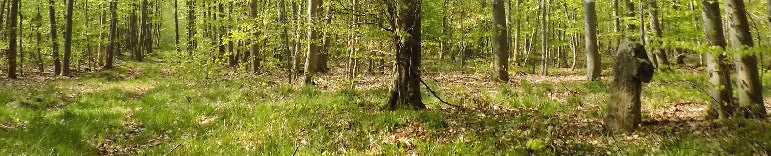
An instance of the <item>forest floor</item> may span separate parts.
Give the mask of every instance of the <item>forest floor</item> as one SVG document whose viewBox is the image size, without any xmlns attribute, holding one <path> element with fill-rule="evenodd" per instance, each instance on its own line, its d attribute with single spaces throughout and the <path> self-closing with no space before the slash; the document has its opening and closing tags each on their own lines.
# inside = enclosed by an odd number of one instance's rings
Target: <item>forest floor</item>
<svg viewBox="0 0 771 156">
<path fill-rule="evenodd" d="M 704 91 L 707 85 L 705 75 L 695 69 L 678 69 L 672 72 L 656 73 L 653 82 L 643 87 L 643 126 L 635 133 L 618 136 L 609 136 L 603 133 L 603 108 L 608 100 L 608 76 L 597 82 L 586 82 L 580 70 L 554 69 L 551 77 L 514 72 L 509 83 L 496 82 L 476 70 L 483 71 L 484 65 L 458 71 L 456 67 L 439 66 L 427 61 L 424 79 L 445 101 L 465 107 L 457 108 L 443 104 L 428 92 L 423 95 L 428 110 L 383 110 L 391 77 L 387 75 L 365 74 L 355 81 L 355 89 L 351 89 L 342 68 L 320 76 L 316 87 L 289 84 L 280 72 L 255 76 L 236 72 L 232 69 L 186 61 L 169 54 L 161 54 L 144 63 L 130 62 L 122 63 L 114 70 L 83 73 L 73 78 L 52 78 L 30 75 L 14 80 L 0 79 L 0 153 L 10 154 L 51 155 L 237 155 L 252 153 L 275 155 L 492 155 L 529 155 L 533 154 L 560 155 L 631 155 L 652 154 L 676 155 L 771 154 L 771 120 L 734 119 L 721 121 L 703 120 L 705 105 L 709 98 Z M 764 73 L 766 107 L 771 110 L 770 86 L 771 73 Z"/>
</svg>

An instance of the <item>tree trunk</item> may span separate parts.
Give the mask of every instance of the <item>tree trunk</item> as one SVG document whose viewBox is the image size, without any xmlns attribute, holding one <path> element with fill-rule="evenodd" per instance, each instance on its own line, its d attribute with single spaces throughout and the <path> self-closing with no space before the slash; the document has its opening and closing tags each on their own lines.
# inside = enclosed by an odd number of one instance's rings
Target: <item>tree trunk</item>
<svg viewBox="0 0 771 156">
<path fill-rule="evenodd" d="M 515 12 L 516 14 L 515 18 L 516 26 L 514 38 L 514 43 L 513 50 L 514 50 L 513 54 L 512 59 L 515 65 L 520 65 L 520 62 L 519 62 L 522 51 L 520 50 L 521 30 L 521 18 L 520 14 L 521 9 L 520 8 L 521 4 L 521 0 L 516 0 L 516 10 L 511 12 Z"/>
<path fill-rule="evenodd" d="M 541 0 L 541 21 L 541 53 L 540 70 L 540 74 L 543 75 L 548 75 L 548 63 L 549 43 L 549 39 L 550 41 L 549 34 L 549 15 L 548 11 L 549 5 L 548 6 L 549 0 Z"/>
<path fill-rule="evenodd" d="M 23 36 L 23 16 L 22 11 L 18 11 L 18 36 L 18 53 L 19 58 L 18 71 L 19 75 L 24 75 L 24 70 L 25 58 L 23 46 L 23 42 L 22 42 L 24 37 Z M 17 2 L 17 9 L 20 9 L 21 7 L 21 2 Z"/>
<path fill-rule="evenodd" d="M 708 118 L 716 118 L 725 119 L 732 116 L 735 108 L 732 95 L 732 86 L 730 83 L 729 66 L 725 63 L 726 57 L 723 50 L 718 51 L 708 52 L 707 57 L 707 71 L 711 85 L 709 93 L 712 99 L 710 102 L 708 110 Z M 710 0 L 702 0 L 702 4 L 703 8 L 702 12 L 702 16 L 704 24 L 704 30 L 706 38 L 710 45 L 724 50 L 727 44 L 725 39 L 720 10 L 718 1 Z"/>
<path fill-rule="evenodd" d="M 287 11 L 286 6 L 287 8 L 286 0 L 279 0 L 279 4 L 278 5 L 280 14 L 279 15 L 279 21 L 282 27 L 281 28 L 281 32 L 280 36 L 281 40 L 281 45 L 282 63 L 284 67 L 287 71 L 291 71 L 291 56 L 289 38 L 288 31 L 289 27 L 289 23 L 287 21 Z M 288 75 L 288 79 L 291 79 L 291 73 L 289 77 Z"/>
<path fill-rule="evenodd" d="M 317 60 L 317 66 L 316 72 L 322 73 L 326 73 L 329 71 L 328 62 L 330 50 L 329 45 L 330 47 L 330 35 L 329 31 L 325 30 L 324 30 L 321 36 L 321 45 Z M 331 24 L 331 16 L 330 12 L 329 7 L 325 7 L 325 18 L 324 16 L 325 21 L 324 24 L 318 26 L 321 27 L 326 27 L 330 22 Z M 321 21 L 320 19 L 319 22 Z"/>
<path fill-rule="evenodd" d="M 179 45 L 180 40 L 179 27 L 178 6 L 178 0 L 174 0 L 174 15 L 175 33 L 175 49 L 178 53 L 180 50 L 180 43 Z"/>
<path fill-rule="evenodd" d="M 418 0 L 399 0 L 389 3 L 389 8 L 394 14 L 395 20 L 393 24 L 395 31 L 407 33 L 403 35 L 395 35 L 394 39 L 396 52 L 396 74 L 393 87 L 391 90 L 390 97 L 388 101 L 391 110 L 401 107 L 405 107 L 415 109 L 425 109 L 425 105 L 422 102 L 420 88 L 421 77 L 419 72 L 421 61 L 421 13 L 422 3 Z"/>
<path fill-rule="evenodd" d="M 188 30 L 187 34 L 188 42 L 187 48 L 188 52 L 188 55 L 192 55 L 196 48 L 197 47 L 196 42 L 195 35 L 196 37 L 196 27 L 195 4 L 195 0 L 189 0 L 187 1 L 188 9 L 188 24 L 187 28 Z"/>
<path fill-rule="evenodd" d="M 492 17 L 493 27 L 493 43 L 494 65 L 493 71 L 494 75 L 497 79 L 501 81 L 508 82 L 509 78 L 508 71 L 509 47 L 509 43 L 507 39 L 508 33 L 505 10 L 505 0 L 493 0 L 491 4 L 493 13 Z"/>
<path fill-rule="evenodd" d="M 7 77 L 11 79 L 17 79 L 17 73 L 16 68 L 17 62 L 16 58 L 17 48 L 17 30 L 16 32 L 18 22 L 17 20 L 19 9 L 17 4 L 21 0 L 11 0 L 10 3 L 9 18 L 7 23 L 8 35 L 8 41 L 9 43 L 7 52 L 6 50 L 6 55 L 8 63 L 7 73 L 8 73 Z"/>
<path fill-rule="evenodd" d="M 72 24 L 73 18 L 72 20 L 73 12 L 73 1 L 75 0 L 67 0 L 67 4 L 65 16 L 65 30 L 64 35 L 65 39 L 64 46 L 63 61 L 62 76 L 71 76 L 70 70 L 72 45 Z"/>
<path fill-rule="evenodd" d="M 308 0 L 308 22 L 310 23 L 309 28 L 308 39 L 310 43 L 308 44 L 307 59 L 306 57 L 304 84 L 308 85 L 313 84 L 312 80 L 313 76 L 316 72 L 318 63 L 317 63 L 319 55 L 320 47 L 319 39 L 320 33 L 318 29 L 314 27 L 314 25 L 318 26 L 320 19 L 319 12 L 321 8 L 322 4 L 322 0 Z"/>
<path fill-rule="evenodd" d="M 654 69 L 643 46 L 637 43 L 626 42 L 619 45 L 615 58 L 615 62 L 613 67 L 614 79 L 612 83 L 610 91 L 611 99 L 607 106 L 607 115 L 605 119 L 605 129 L 611 133 L 615 134 L 626 133 L 634 131 L 641 122 L 641 103 L 640 98 L 642 90 L 642 83 L 649 83 L 652 77 Z"/>
<path fill-rule="evenodd" d="M 117 1 L 119 0 L 111 0 L 110 5 L 110 22 L 108 38 L 109 38 L 107 50 L 105 55 L 106 57 L 104 69 L 112 69 L 113 67 L 114 56 L 116 52 L 115 48 L 117 41 Z"/>
<path fill-rule="evenodd" d="M 258 33 L 254 33 L 254 40 L 253 38 L 250 42 L 251 68 L 251 72 L 256 73 L 259 71 L 260 63 L 260 56 L 258 50 L 258 41 L 255 39 L 259 38 L 259 34 Z M 258 4 L 257 0 L 251 0 L 250 5 L 250 16 L 253 20 L 257 20 L 257 13 L 258 15 L 257 4 Z"/>
<path fill-rule="evenodd" d="M 218 11 L 216 13 L 215 17 L 217 17 L 214 21 L 218 23 L 215 30 L 216 35 L 217 45 L 219 53 L 220 54 L 213 58 L 217 59 L 222 59 L 225 55 L 227 49 L 226 45 L 224 41 L 226 27 L 225 29 L 225 12 L 224 7 L 222 3 L 218 3 L 216 6 Z M 219 18 L 219 20 L 216 19 Z"/>
<path fill-rule="evenodd" d="M 143 61 L 143 57 L 150 52 L 151 43 L 152 42 L 148 39 L 151 38 L 150 33 L 149 15 L 148 4 L 147 0 L 141 0 L 140 8 L 141 20 L 140 18 L 139 41 L 139 49 L 141 49 L 137 51 L 134 56 L 136 61 L 140 61 L 139 62 Z"/>
<path fill-rule="evenodd" d="M 41 74 L 44 72 L 44 63 L 42 57 L 41 48 L 40 44 L 42 43 L 42 35 L 41 30 L 42 20 L 42 16 L 40 12 L 40 8 L 38 5 L 37 10 L 37 14 L 35 18 L 35 28 L 36 48 L 36 62 L 38 70 Z"/>
<path fill-rule="evenodd" d="M 49 12 L 50 30 L 52 45 L 52 54 L 54 61 L 54 75 L 60 75 L 62 70 L 61 63 L 59 55 L 59 50 L 57 38 L 57 28 L 56 24 L 55 5 L 54 0 L 49 0 Z"/>
<path fill-rule="evenodd" d="M 747 13 L 745 8 L 745 4 L 743 0 L 725 0 L 724 3 L 726 14 L 728 20 L 731 43 L 731 48 L 736 51 L 735 56 L 736 62 L 735 66 L 737 74 L 737 79 L 739 107 L 738 114 L 748 118 L 765 118 L 766 112 L 763 102 L 762 91 L 762 86 L 759 75 L 756 54 L 745 51 L 754 46 L 753 40 L 750 33 L 749 24 L 747 17 Z"/>
<path fill-rule="evenodd" d="M 233 40 L 229 40 L 227 44 L 227 48 L 228 54 L 227 53 L 228 59 L 228 66 L 232 67 L 236 67 L 238 65 L 237 56 L 234 50 L 234 44 Z M 228 18 L 226 23 L 227 25 L 227 30 L 226 34 L 229 36 L 232 36 L 231 32 L 233 31 L 233 26 L 232 22 L 233 22 L 232 16 L 233 12 L 233 8 L 234 2 L 230 2 L 229 4 L 228 11 Z"/>
<path fill-rule="evenodd" d="M 667 57 L 668 56 L 666 52 L 662 47 L 663 32 L 662 31 L 659 20 L 658 16 L 659 12 L 659 8 L 657 4 L 656 0 L 648 0 L 650 15 L 650 23 L 651 29 L 655 32 L 656 38 L 654 42 L 658 43 L 655 49 L 656 53 L 653 54 L 656 56 L 656 63 L 657 61 L 659 67 L 661 67 L 669 65 L 669 61 Z"/>
</svg>

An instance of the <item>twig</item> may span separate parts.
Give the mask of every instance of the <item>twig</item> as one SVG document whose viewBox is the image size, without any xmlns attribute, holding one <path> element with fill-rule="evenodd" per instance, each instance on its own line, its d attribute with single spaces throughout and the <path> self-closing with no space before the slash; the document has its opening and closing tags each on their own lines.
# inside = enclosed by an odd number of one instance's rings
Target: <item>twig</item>
<svg viewBox="0 0 771 156">
<path fill-rule="evenodd" d="M 183 145 L 181 144 L 183 143 L 179 144 L 176 146 L 166 154 L 164 155 L 169 155 L 170 154 L 181 145 Z"/>
<path fill-rule="evenodd" d="M 295 156 L 299 148 L 299 146 L 297 146 L 294 151 L 292 155 L 293 156 Z"/>
<path fill-rule="evenodd" d="M 441 102 L 447 105 L 455 107 L 461 109 L 466 109 L 463 106 L 452 104 L 448 102 L 445 101 L 436 94 L 437 93 L 430 88 L 432 87 L 429 87 L 426 83 L 426 82 L 421 79 L 419 79 L 422 84 L 429 90 L 429 92 Z"/>
</svg>

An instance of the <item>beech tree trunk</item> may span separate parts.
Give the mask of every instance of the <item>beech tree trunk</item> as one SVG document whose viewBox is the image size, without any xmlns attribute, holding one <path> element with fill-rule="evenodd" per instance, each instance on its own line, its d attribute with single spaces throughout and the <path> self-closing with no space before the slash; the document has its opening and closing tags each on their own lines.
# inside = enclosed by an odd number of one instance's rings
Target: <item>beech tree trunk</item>
<svg viewBox="0 0 771 156">
<path fill-rule="evenodd" d="M 709 94 L 712 99 L 710 102 L 708 109 L 708 118 L 716 118 L 725 119 L 731 117 L 734 112 L 735 106 L 733 102 L 732 91 L 732 86 L 730 83 L 729 66 L 725 63 L 726 59 L 726 56 L 723 51 L 713 51 L 707 53 L 707 72 L 711 85 Z M 710 45 L 724 50 L 727 44 L 725 39 L 720 10 L 718 1 L 709 0 L 702 0 L 702 16 L 704 24 L 704 30 L 706 38 Z"/>
<path fill-rule="evenodd" d="M 174 15 L 175 33 L 175 49 L 178 53 L 180 50 L 180 40 L 179 27 L 178 6 L 178 0 L 174 0 Z"/>
<path fill-rule="evenodd" d="M 729 34 L 731 41 L 731 48 L 737 51 L 734 55 L 736 61 L 735 66 L 737 74 L 738 97 L 739 107 L 738 111 L 739 115 L 749 118 L 765 118 L 766 112 L 763 102 L 762 91 L 762 86 L 758 70 L 758 65 L 755 53 L 745 52 L 750 48 L 754 46 L 753 40 L 750 33 L 749 24 L 747 17 L 747 12 L 745 8 L 745 4 L 743 0 L 724 0 L 724 4 L 729 26 Z"/>
<path fill-rule="evenodd" d="M 587 70 L 587 80 L 591 81 L 598 80 L 601 75 L 601 62 L 600 57 L 598 52 L 597 33 L 597 18 L 595 6 L 595 0 L 584 0 L 585 31 L 586 53 L 587 62 L 586 60 Z"/>
<path fill-rule="evenodd" d="M 73 1 L 75 0 L 66 0 L 67 4 L 65 16 L 65 30 L 64 35 L 65 39 L 64 43 L 63 64 L 61 76 L 71 76 L 70 66 L 71 62 L 72 40 L 72 26 L 73 18 L 72 20 L 73 12 Z"/>
<path fill-rule="evenodd" d="M 18 75 L 16 69 L 17 61 L 16 57 L 17 49 L 17 30 L 16 32 L 18 21 L 18 15 L 19 9 L 17 4 L 21 0 L 11 0 L 10 2 L 9 17 L 7 24 L 8 34 L 8 50 L 6 51 L 6 55 L 8 64 L 7 73 L 8 73 L 7 77 L 11 79 L 16 79 Z"/>
<path fill-rule="evenodd" d="M 657 39 L 653 41 L 659 44 L 658 45 L 655 49 L 656 53 L 655 54 L 657 60 L 655 61 L 657 62 L 659 67 L 661 67 L 666 66 L 670 64 L 668 58 L 668 56 L 665 50 L 661 47 L 663 35 L 658 16 L 659 14 L 659 8 L 657 4 L 656 0 L 648 0 L 649 9 L 650 13 L 650 25 L 651 29 L 655 32 L 656 38 Z"/>
<path fill-rule="evenodd" d="M 195 4 L 195 0 L 189 0 L 187 1 L 188 9 L 188 24 L 187 28 L 188 30 L 187 34 L 188 42 L 187 49 L 188 51 L 188 55 L 192 55 L 194 51 L 195 51 L 197 46 L 195 37 L 196 35 L 196 22 L 195 8 L 196 10 Z"/>
<path fill-rule="evenodd" d="M 256 40 L 259 36 L 258 37 L 259 33 L 254 33 L 254 39 L 250 40 L 250 48 L 251 62 L 251 66 L 250 68 L 253 73 L 257 73 L 259 71 L 260 63 L 260 56 L 258 50 L 258 41 Z M 257 4 L 257 0 L 251 0 L 250 5 L 250 17 L 255 20 L 257 19 Z"/>
<path fill-rule="evenodd" d="M 395 35 L 394 39 L 396 52 L 396 74 L 393 87 L 390 92 L 390 97 L 387 104 L 393 109 L 405 107 L 415 109 L 424 109 L 426 108 L 421 99 L 420 85 L 421 79 L 420 73 L 421 55 L 421 20 L 422 2 L 419 0 L 397 0 L 392 2 L 387 2 L 390 11 L 394 12 L 395 20 L 393 24 L 394 31 L 401 32 L 406 32 L 406 34 Z"/>
<path fill-rule="evenodd" d="M 505 0 L 493 0 L 491 4 L 493 14 L 492 18 L 493 26 L 493 42 L 494 64 L 493 73 L 496 78 L 501 81 L 508 82 L 509 78 L 508 72 L 509 52 L 509 43 L 507 39 L 508 33 L 505 10 Z"/>
<path fill-rule="evenodd" d="M 308 38 L 309 42 L 306 57 L 305 70 L 304 84 L 309 85 L 313 84 L 312 80 L 315 73 L 318 68 L 318 60 L 320 48 L 320 33 L 318 29 L 313 26 L 318 26 L 320 19 L 319 12 L 321 8 L 322 4 L 322 0 L 308 0 L 308 19 L 307 19 L 310 24 L 308 28 L 309 29 Z"/>
</svg>

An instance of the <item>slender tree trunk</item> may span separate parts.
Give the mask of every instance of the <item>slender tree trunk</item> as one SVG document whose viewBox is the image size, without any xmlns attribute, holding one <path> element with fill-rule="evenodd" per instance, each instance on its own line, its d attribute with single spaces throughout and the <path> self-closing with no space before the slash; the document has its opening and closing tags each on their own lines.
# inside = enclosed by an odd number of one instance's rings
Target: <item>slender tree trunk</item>
<svg viewBox="0 0 771 156">
<path fill-rule="evenodd" d="M 548 58 L 549 50 L 550 39 L 549 36 L 549 28 L 550 30 L 549 23 L 549 0 L 541 0 L 541 17 L 542 15 L 541 24 L 541 53 L 540 74 L 543 75 L 548 75 L 548 64 L 549 56 Z"/>
<path fill-rule="evenodd" d="M 655 52 L 656 59 L 659 65 L 658 66 L 660 67 L 669 65 L 669 62 L 667 56 L 668 56 L 666 52 L 661 46 L 662 42 L 661 39 L 663 39 L 663 34 L 658 17 L 659 12 L 659 8 L 657 4 L 656 0 L 648 0 L 650 15 L 650 24 L 651 28 L 655 33 L 656 37 L 657 38 L 653 41 L 659 44 L 656 45 L 660 45 L 655 48 L 656 54 Z"/>
<path fill-rule="evenodd" d="M 25 58 L 23 46 L 23 37 L 24 39 L 23 32 L 23 16 L 22 11 L 18 11 L 18 48 L 19 60 L 18 69 L 19 75 L 24 75 L 24 72 Z M 17 9 L 21 8 L 21 1 L 17 2 Z"/>
<path fill-rule="evenodd" d="M 251 60 L 251 71 L 256 74 L 259 70 L 260 64 L 260 56 L 258 50 L 258 41 L 256 40 L 259 36 L 259 34 L 258 33 L 254 33 L 254 39 L 250 41 L 250 51 L 252 59 Z M 258 4 L 257 0 L 251 0 L 250 5 L 250 16 L 254 21 L 255 19 L 256 21 L 258 12 L 257 8 L 257 4 Z"/>
<path fill-rule="evenodd" d="M 9 12 L 9 18 L 7 23 L 8 35 L 8 41 L 9 43 L 7 52 L 6 50 L 6 55 L 8 63 L 7 73 L 8 73 L 7 77 L 11 79 L 17 79 L 16 55 L 17 51 L 17 46 L 16 42 L 17 34 L 17 30 L 16 32 L 18 22 L 17 20 L 19 9 L 17 3 L 20 3 L 20 0 L 11 0 L 10 2 L 11 4 Z"/>
<path fill-rule="evenodd" d="M 196 27 L 195 4 L 195 0 L 189 0 L 187 1 L 188 9 L 188 30 L 187 34 L 188 42 L 187 48 L 188 52 L 188 55 L 192 55 L 195 50 L 197 46 L 195 37 L 196 33 Z"/>
<path fill-rule="evenodd" d="M 737 80 L 739 107 L 738 114 L 748 118 L 765 118 L 766 112 L 763 102 L 762 91 L 762 86 L 759 75 L 756 54 L 745 51 L 754 46 L 753 40 L 750 33 L 749 24 L 747 17 L 747 13 L 745 8 L 745 4 L 743 0 L 725 0 L 724 3 L 726 14 L 729 25 L 729 33 L 731 41 L 731 48 L 737 51 L 734 55 L 736 61 L 735 66 L 737 74 Z"/>
<path fill-rule="evenodd" d="M 289 27 L 289 23 L 287 21 L 287 8 L 286 10 L 287 5 L 286 0 L 279 0 L 279 21 L 281 25 L 281 32 L 280 36 L 282 44 L 281 45 L 282 63 L 284 67 L 287 71 L 291 71 L 292 66 L 291 65 L 291 56 L 289 38 L 288 31 Z M 288 79 L 292 79 L 291 72 L 288 77 Z"/>
<path fill-rule="evenodd" d="M 108 38 L 109 38 L 107 50 L 105 55 L 106 57 L 104 69 L 112 69 L 113 67 L 114 56 L 116 52 L 115 47 L 116 47 L 117 37 L 117 3 L 118 0 L 111 0 L 110 5 L 110 22 Z"/>
<path fill-rule="evenodd" d="M 149 5 L 147 1 L 148 0 L 141 0 L 140 9 L 141 18 L 140 22 L 139 35 L 139 50 L 135 54 L 135 60 L 140 62 L 144 60 L 143 59 L 144 55 L 148 54 L 150 51 L 149 47 L 152 47 L 148 44 L 152 44 L 149 38 L 151 38 L 150 34 L 149 11 L 148 9 Z"/>
<path fill-rule="evenodd" d="M 511 12 L 515 12 L 515 18 L 516 26 L 514 38 L 514 46 L 513 48 L 514 52 L 512 58 L 513 61 L 515 65 L 519 65 L 520 55 L 522 53 L 520 49 L 521 31 L 521 18 L 520 13 L 521 9 L 520 8 L 521 4 L 521 0 L 516 0 L 516 9 Z"/>
<path fill-rule="evenodd" d="M 41 73 L 45 72 L 44 71 L 44 64 L 42 56 L 40 43 L 42 42 L 42 35 L 41 30 L 42 20 L 42 16 L 40 12 L 40 8 L 39 3 L 37 9 L 37 14 L 34 21 L 35 21 L 35 27 L 36 49 L 35 58 L 36 56 L 36 63 L 38 67 L 38 71 Z"/>
<path fill-rule="evenodd" d="M 301 13 L 300 9 L 301 5 L 297 2 L 293 1 L 292 4 L 292 11 L 295 16 L 294 19 L 295 25 L 294 36 L 292 56 L 292 65 L 290 73 L 291 73 L 291 78 L 290 82 L 292 82 L 297 79 L 297 76 L 299 72 L 300 48 L 300 43 L 301 25 L 300 27 L 301 19 Z"/>
<path fill-rule="evenodd" d="M 729 66 L 725 63 L 726 59 L 726 55 L 721 50 L 707 53 L 707 73 L 709 77 L 709 82 L 713 85 L 710 87 L 710 95 L 712 99 L 710 102 L 708 110 L 708 118 L 718 118 L 725 119 L 732 116 L 735 108 L 732 95 L 732 86 L 730 83 Z M 726 44 L 719 5 L 718 1 L 708 0 L 702 0 L 702 4 L 703 8 L 702 12 L 702 16 L 704 24 L 704 31 L 707 40 L 711 46 L 725 49 L 727 44 Z"/>
<path fill-rule="evenodd" d="M 323 4 L 321 0 L 308 0 L 308 22 L 310 23 L 308 37 L 309 42 L 307 55 L 305 67 L 305 74 L 304 83 L 307 85 L 313 84 L 312 80 L 313 76 L 318 68 L 316 67 L 319 55 L 320 48 L 319 41 L 320 32 L 319 32 L 318 28 L 314 28 L 313 24 L 314 25 L 318 26 L 320 19 L 319 12 Z"/>
<path fill-rule="evenodd" d="M 61 63 L 59 55 L 59 50 L 57 38 L 57 28 L 56 24 L 55 5 L 54 0 L 49 0 L 49 12 L 50 30 L 52 45 L 52 56 L 54 60 L 54 75 L 60 75 L 62 70 Z"/>
<path fill-rule="evenodd" d="M 508 33 L 505 10 L 505 0 L 493 0 L 491 4 L 492 8 L 493 15 L 492 15 L 494 43 L 493 42 L 494 64 L 494 74 L 497 79 L 501 81 L 507 82 L 509 79 L 508 71 L 509 47 L 509 43 L 507 39 Z"/>
<path fill-rule="evenodd" d="M 73 1 L 75 0 L 67 0 L 67 6 L 65 16 L 65 30 L 64 34 L 65 40 L 64 46 L 63 61 L 62 76 L 71 76 L 70 65 L 71 60 L 72 42 L 72 29 L 73 5 Z"/>
<path fill-rule="evenodd" d="M 1 5 L 0 3 L 0 30 L 4 30 L 5 29 L 5 25 L 2 24 L 8 24 L 4 22 L 6 15 L 5 13 L 7 5 L 8 7 L 9 0 L 3 0 L 2 3 Z"/>
<path fill-rule="evenodd" d="M 389 3 L 389 8 L 394 14 L 395 20 L 393 24 L 393 30 L 399 31 L 403 31 L 409 35 L 395 35 L 394 39 L 396 52 L 396 74 L 394 83 L 388 103 L 392 110 L 401 107 L 406 107 L 414 109 L 424 109 L 426 108 L 421 99 L 420 85 L 421 79 L 420 73 L 421 55 L 421 15 L 422 2 L 415 0 L 397 0 Z"/>
<path fill-rule="evenodd" d="M 179 11 L 178 4 L 178 0 L 174 0 L 174 15 L 175 33 L 175 49 L 178 53 L 180 50 L 180 39 L 179 26 L 179 22 L 178 9 Z"/>
</svg>

